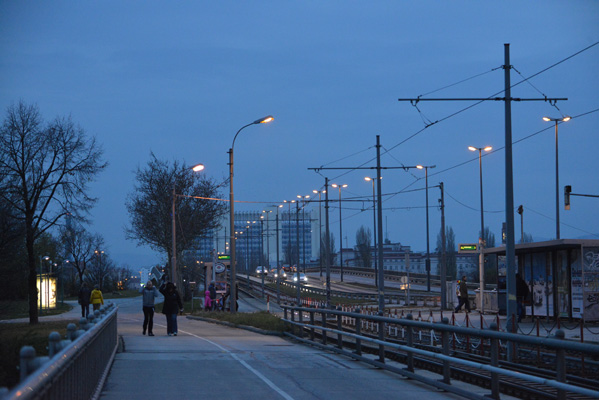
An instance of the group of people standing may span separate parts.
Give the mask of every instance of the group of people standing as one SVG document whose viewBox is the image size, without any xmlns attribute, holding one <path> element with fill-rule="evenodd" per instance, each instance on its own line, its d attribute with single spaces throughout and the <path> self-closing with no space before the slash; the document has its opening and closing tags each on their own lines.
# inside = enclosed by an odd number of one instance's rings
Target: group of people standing
<svg viewBox="0 0 599 400">
<path fill-rule="evenodd" d="M 82 317 L 86 318 L 89 314 L 89 307 L 91 303 L 94 311 L 99 309 L 104 303 L 103 296 L 98 284 L 94 286 L 93 290 L 91 290 L 86 282 L 83 282 L 79 292 L 78 298 L 78 302 L 81 307 Z"/>
<path fill-rule="evenodd" d="M 177 336 L 178 332 L 177 319 L 178 312 L 183 312 L 183 303 L 174 283 L 166 282 L 163 278 L 160 288 L 156 289 L 150 280 L 142 290 L 142 301 L 144 317 L 142 334 L 145 335 L 147 330 L 149 336 L 154 336 L 153 331 L 153 318 L 155 306 L 155 300 L 159 292 L 164 296 L 164 300 L 162 309 L 162 313 L 166 315 L 167 329 L 168 336 Z"/>
<path fill-rule="evenodd" d="M 225 310 L 225 306 L 227 299 L 231 296 L 231 291 L 230 284 L 227 283 L 225 293 L 222 294 L 220 299 L 217 298 L 217 292 L 215 282 L 211 282 L 209 286 L 205 291 L 204 306 L 204 310 L 206 311 Z M 237 303 L 238 295 L 238 286 L 236 283 L 235 288 L 236 300 L 235 309 L 237 312 L 238 308 L 238 301 Z"/>
</svg>

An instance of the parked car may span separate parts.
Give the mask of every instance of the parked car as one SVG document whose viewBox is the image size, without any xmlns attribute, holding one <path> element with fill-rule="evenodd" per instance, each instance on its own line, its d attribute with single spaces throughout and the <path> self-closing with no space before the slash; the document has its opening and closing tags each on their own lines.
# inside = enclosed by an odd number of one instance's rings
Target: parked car
<svg viewBox="0 0 599 400">
<path fill-rule="evenodd" d="M 261 274 L 268 275 L 268 269 L 266 267 L 262 266 L 258 266 L 256 269 L 255 273 L 259 275 Z"/>
<path fill-rule="evenodd" d="M 304 273 L 300 273 L 299 276 L 299 280 L 300 284 L 305 284 L 308 282 L 308 278 L 307 277 Z M 294 273 L 292 279 L 295 284 L 298 280 L 298 274 L 296 273 Z"/>
</svg>

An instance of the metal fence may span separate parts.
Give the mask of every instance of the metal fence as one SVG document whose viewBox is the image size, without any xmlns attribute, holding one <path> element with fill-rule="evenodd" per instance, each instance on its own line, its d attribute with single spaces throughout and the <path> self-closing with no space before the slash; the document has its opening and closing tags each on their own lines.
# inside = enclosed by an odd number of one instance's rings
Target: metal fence
<svg viewBox="0 0 599 400">
<path fill-rule="evenodd" d="M 21 361 L 21 368 L 23 380 L 5 396 L 2 400 L 33 399 L 87 399 L 98 398 L 102 387 L 117 349 L 118 342 L 117 331 L 117 307 L 110 303 L 101 309 L 96 318 L 91 318 L 87 330 L 81 331 L 72 337 L 73 341 L 63 341 L 64 345 L 60 350 L 56 351 L 56 343 L 50 343 L 50 357 L 41 357 L 34 359 Z M 23 369 L 27 367 L 27 363 L 39 364 L 41 360 L 42 364 L 27 376 L 23 376 Z M 22 355 L 27 352 L 25 347 L 21 351 Z"/>
<path fill-rule="evenodd" d="M 573 385 L 566 382 L 566 351 L 580 352 L 592 356 L 599 356 L 599 345 L 574 342 L 563 340 L 563 332 L 558 331 L 553 338 L 539 338 L 497 331 L 496 323 L 488 330 L 468 328 L 449 325 L 446 317 L 441 325 L 413 320 L 410 316 L 400 319 L 334 310 L 284 306 L 284 321 L 292 326 L 292 333 L 286 334 L 303 342 L 330 350 L 430 385 L 471 399 L 499 398 L 499 376 L 521 379 L 536 384 L 542 384 L 556 389 L 558 399 L 566 399 L 566 393 L 573 393 L 599 399 L 599 391 Z M 539 346 L 556 352 L 556 368 L 555 379 L 549 379 L 501 368 L 499 364 L 499 354 L 500 342 L 506 343 L 510 346 L 527 345 Z M 490 364 L 486 364 L 452 357 L 449 343 L 451 335 L 464 335 L 489 341 L 491 351 Z M 458 364 L 490 373 L 491 393 L 484 396 L 478 395 L 451 385 L 451 366 Z M 421 349 L 414 346 L 415 329 L 433 330 L 441 335 L 440 352 Z M 437 380 L 422 374 L 418 374 L 414 366 L 414 355 L 428 357 L 442 363 L 441 379 Z M 388 350 L 394 350 L 404 353 L 407 367 L 401 368 L 387 364 L 385 358 Z M 405 344 L 387 341 L 385 335 L 389 327 L 398 327 L 406 332 Z M 363 323 L 379 325 L 378 338 L 360 334 Z M 362 355 L 362 345 L 365 341 L 378 347 L 378 358 Z M 343 330 L 342 318 L 350 318 L 355 320 L 355 333 Z M 353 351 L 343 349 L 343 337 L 353 341 Z M 316 332 L 320 333 L 321 339 L 316 340 Z M 331 346 L 328 341 L 335 342 Z M 303 319 L 307 314 L 308 320 Z"/>
</svg>

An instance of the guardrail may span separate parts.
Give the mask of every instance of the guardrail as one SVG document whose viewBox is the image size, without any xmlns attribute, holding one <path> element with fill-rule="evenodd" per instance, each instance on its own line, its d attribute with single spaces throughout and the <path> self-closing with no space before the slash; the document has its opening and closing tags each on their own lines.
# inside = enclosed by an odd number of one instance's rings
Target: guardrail
<svg viewBox="0 0 599 400">
<path fill-rule="evenodd" d="M 32 346 L 25 346 L 20 350 L 21 357 L 20 366 L 21 382 L 3 397 L 2 400 L 41 399 L 89 399 L 98 397 L 117 349 L 117 307 L 111 303 L 92 314 L 87 319 L 81 318 L 78 330 L 74 324 L 68 324 L 67 329 L 66 340 L 62 340 L 61 335 L 53 331 L 49 336 L 49 357 L 36 357 L 35 350 Z"/>
<path fill-rule="evenodd" d="M 548 338 L 538 338 L 497 331 L 497 324 L 492 324 L 489 330 L 450 326 L 446 317 L 441 324 L 414 321 L 409 314 L 405 319 L 399 319 L 334 310 L 284 306 L 284 322 L 292 326 L 292 332 L 287 335 L 303 342 L 336 352 L 407 377 L 468 398 L 481 400 L 490 397 L 499 400 L 499 376 L 501 375 L 551 387 L 557 389 L 557 399 L 566 400 L 566 393 L 573 393 L 599 399 L 599 391 L 573 385 L 566 382 L 566 351 L 580 352 L 592 356 L 599 356 L 599 345 L 565 341 L 563 331 L 557 331 L 555 336 Z M 556 355 L 556 366 L 555 379 L 549 379 L 514 371 L 499 367 L 499 355 L 500 341 L 506 342 L 508 347 L 523 344 L 537 346 L 554 351 Z M 491 357 L 490 365 L 457 358 L 450 356 L 450 335 L 460 334 L 489 341 Z M 458 364 L 490 372 L 491 395 L 479 395 L 451 385 L 451 364 Z M 440 353 L 414 347 L 414 328 L 432 330 L 441 334 Z M 442 375 L 439 381 L 417 373 L 414 367 L 414 355 L 429 357 L 442 363 Z M 400 368 L 385 363 L 386 353 L 392 349 L 406 354 L 406 368 Z M 385 333 L 390 327 L 398 327 L 406 332 L 405 345 L 385 340 Z M 361 325 L 365 322 L 379 325 L 378 338 L 361 335 Z M 369 342 L 378 346 L 378 359 L 362 355 L 362 342 Z M 355 320 L 355 333 L 343 331 L 342 321 L 343 317 Z M 343 337 L 354 339 L 354 351 L 343 350 Z M 336 323 L 336 328 L 328 328 L 328 322 Z M 320 343 L 315 339 L 318 330 L 321 336 Z M 304 322 L 304 314 L 308 314 L 309 321 Z M 334 341 L 336 346 L 328 345 L 328 340 Z M 316 320 L 316 315 L 320 315 L 320 321 Z M 296 311 L 298 318 L 296 322 Z"/>
</svg>

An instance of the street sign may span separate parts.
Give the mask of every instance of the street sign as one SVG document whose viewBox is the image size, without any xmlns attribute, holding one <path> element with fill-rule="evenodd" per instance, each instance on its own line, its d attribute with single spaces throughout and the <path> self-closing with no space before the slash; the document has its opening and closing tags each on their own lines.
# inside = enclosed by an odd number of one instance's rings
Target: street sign
<svg viewBox="0 0 599 400">
<path fill-rule="evenodd" d="M 476 244 L 459 244 L 459 248 L 458 253 L 462 254 L 467 253 L 477 253 L 478 251 L 478 245 Z"/>
<path fill-rule="evenodd" d="M 225 260 L 229 261 L 231 258 L 232 257 L 228 254 L 219 254 L 218 256 L 217 254 L 217 259 L 220 260 Z"/>
<path fill-rule="evenodd" d="M 222 262 L 221 264 L 220 262 L 215 264 L 215 273 L 219 273 L 218 274 L 225 272 L 226 268 L 226 267 Z"/>
</svg>

